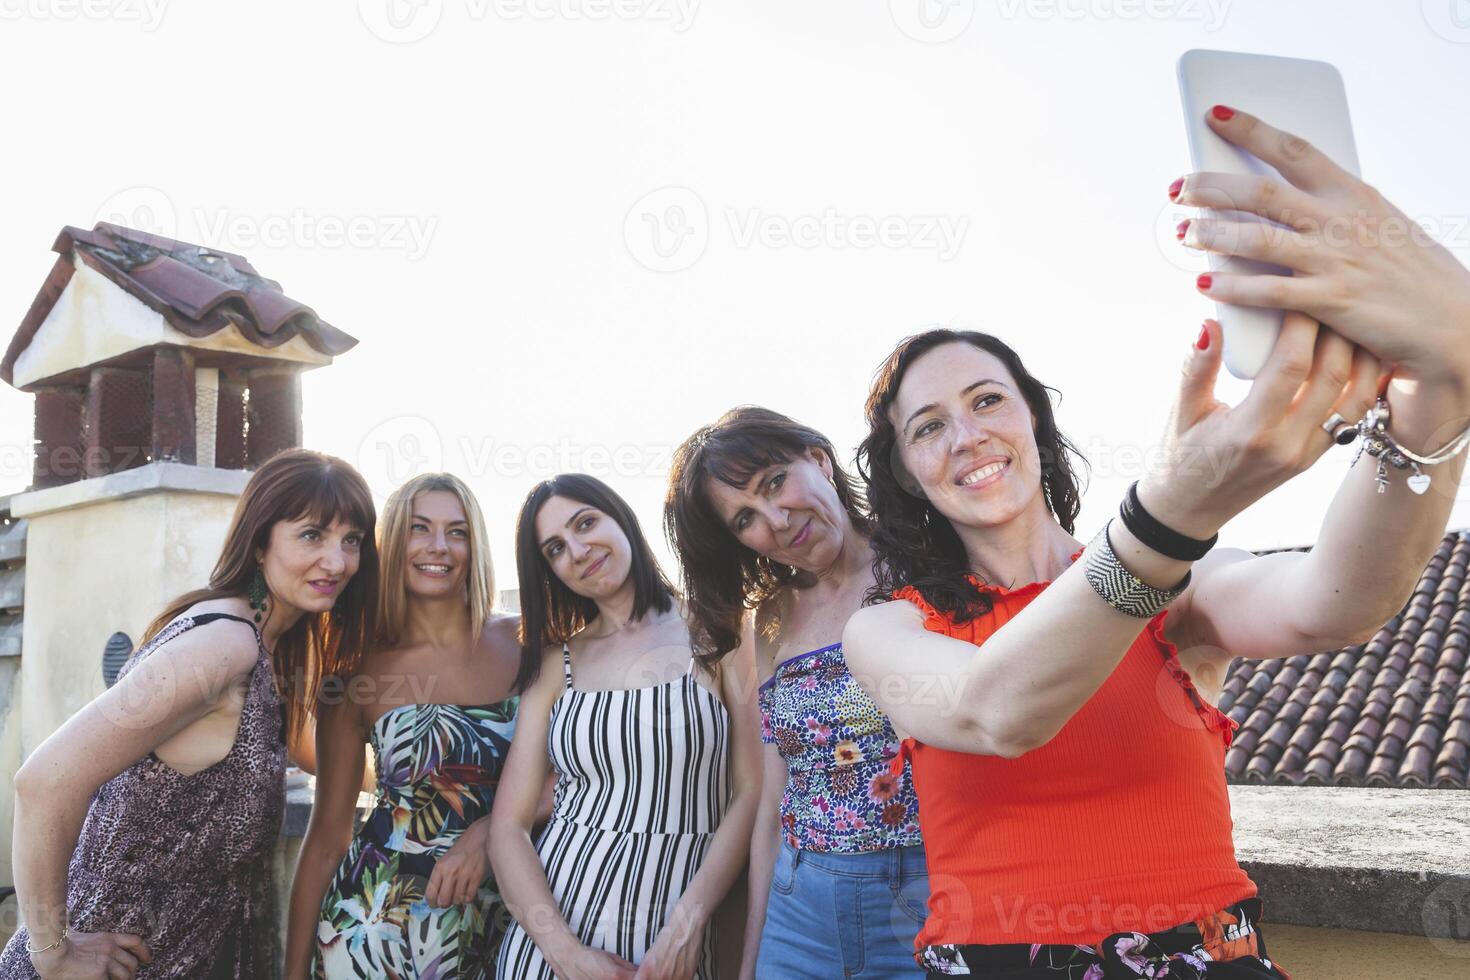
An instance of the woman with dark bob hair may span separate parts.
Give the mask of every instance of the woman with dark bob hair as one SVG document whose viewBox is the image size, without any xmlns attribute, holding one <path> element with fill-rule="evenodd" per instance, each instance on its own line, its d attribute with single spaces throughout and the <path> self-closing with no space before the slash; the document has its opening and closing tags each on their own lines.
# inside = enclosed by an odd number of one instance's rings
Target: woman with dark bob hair
<svg viewBox="0 0 1470 980">
<path fill-rule="evenodd" d="M 928 888 L 917 810 L 908 771 L 888 772 L 899 745 L 892 726 L 849 674 L 839 639 L 843 625 L 874 586 L 870 520 L 862 493 L 840 464 L 830 441 L 815 430 L 768 409 L 742 405 L 694 433 L 675 453 L 665 507 L 665 527 L 682 563 L 693 632 L 703 659 L 714 664 L 740 644 L 743 631 L 754 644 L 766 755 L 761 797 L 751 841 L 750 885 L 743 976 L 826 979 L 831 977 L 919 975 L 910 955 Z"/>
<path fill-rule="evenodd" d="M 179 596 L 157 613 L 113 686 L 75 714 L 32 753 L 15 777 L 14 870 L 25 925 L 0 955 L 0 975 L 9 978 L 228 978 L 249 980 L 278 976 L 278 944 L 270 866 L 285 811 L 285 767 L 289 752 L 310 769 L 311 712 L 325 677 L 349 675 L 372 635 L 378 566 L 373 534 L 376 515 L 369 489 L 358 472 L 340 459 L 303 449 L 281 451 L 260 465 L 241 494 L 208 586 Z"/>
<path fill-rule="evenodd" d="M 542 482 L 529 493 L 518 518 L 516 555 L 521 595 L 520 716 L 491 815 L 490 856 L 507 906 L 516 919 L 501 947 L 496 975 L 502 980 L 632 980 L 713 980 L 715 967 L 711 918 L 744 866 L 757 790 L 758 724 L 748 695 L 753 679 L 748 650 L 717 671 L 693 658 L 686 616 L 627 503 L 601 480 L 570 473 Z M 552 817 L 533 845 L 531 831 L 548 772 L 557 776 Z"/>
<path fill-rule="evenodd" d="M 858 453 L 875 518 L 874 547 L 882 562 L 877 600 L 850 620 L 843 638 L 853 670 L 906 738 L 932 879 L 929 912 L 915 955 L 932 974 L 1003 978 L 1283 978 L 1266 954 L 1257 889 L 1236 861 L 1223 758 L 1234 727 L 1214 703 L 1232 657 L 1277 658 L 1362 644 L 1399 610 L 1444 534 L 1470 436 L 1470 274 L 1432 242 L 1378 248 L 1368 236 L 1325 243 L 1214 215 L 1190 223 L 1187 242 L 1289 267 L 1293 277 L 1217 273 L 1202 277 L 1198 288 L 1221 301 L 1289 309 L 1269 359 L 1239 406 L 1214 399 L 1223 339 L 1219 325 L 1208 320 L 1186 361 L 1161 459 L 1130 490 L 1119 512 L 1084 549 L 1073 535 L 1078 498 L 1069 444 L 1057 430 L 1047 392 L 1009 346 L 989 334 L 935 330 L 903 341 L 880 368 L 867 403 L 868 434 Z M 1170 193 L 1185 205 L 1241 207 L 1284 222 L 1403 219 L 1380 196 L 1305 144 L 1241 113 L 1218 106 L 1209 120 L 1216 132 L 1277 167 L 1289 182 L 1201 173 L 1176 182 Z M 1261 556 L 1213 546 L 1218 529 L 1255 501 L 1308 467 L 1356 427 L 1366 441 L 1331 503 L 1314 550 Z"/>
</svg>

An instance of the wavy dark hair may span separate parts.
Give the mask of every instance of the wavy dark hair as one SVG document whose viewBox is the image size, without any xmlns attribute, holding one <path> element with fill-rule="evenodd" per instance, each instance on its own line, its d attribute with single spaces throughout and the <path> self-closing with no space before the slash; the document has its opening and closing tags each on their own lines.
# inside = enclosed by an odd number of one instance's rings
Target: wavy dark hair
<svg viewBox="0 0 1470 980">
<path fill-rule="evenodd" d="M 519 630 L 521 657 L 514 688 L 522 693 L 538 679 L 545 647 L 566 642 L 598 616 L 597 602 L 574 592 L 553 572 L 541 550 L 535 526 L 540 509 L 552 496 L 562 496 L 599 510 L 617 523 L 631 544 L 631 574 L 635 588 L 633 619 L 643 618 L 651 609 L 663 614 L 672 609 L 676 592 L 658 563 L 629 504 L 608 485 L 590 475 L 572 473 L 544 480 L 530 491 L 521 508 L 516 524 L 516 560 L 520 592 L 521 614 Z"/>
<path fill-rule="evenodd" d="M 875 587 L 868 601 L 882 601 L 904 586 L 913 585 L 933 607 L 961 623 L 990 611 L 989 598 L 974 585 L 963 543 L 949 520 L 926 498 L 907 491 L 893 465 L 897 456 L 896 432 L 888 414 L 907 369 L 918 358 L 936 347 L 955 342 L 967 343 L 996 357 L 1008 368 L 1035 418 L 1035 436 L 1040 460 L 1042 489 L 1048 510 L 1070 535 L 1081 505 L 1073 461 L 1088 466 L 1079 449 L 1058 430 L 1050 395 L 1061 393 L 1034 378 L 1011 347 L 991 334 L 940 328 L 913 335 L 901 341 L 876 372 L 865 407 L 868 432 L 857 451 L 857 468 L 866 482 L 868 498 L 874 519 Z"/>
<path fill-rule="evenodd" d="M 664 525 L 667 538 L 681 561 L 683 591 L 689 612 L 691 637 L 696 656 L 710 669 L 739 644 L 741 618 L 746 610 L 756 609 L 782 591 L 800 572 L 794 567 L 775 562 L 740 543 L 715 510 L 706 488 L 709 478 L 737 488 L 745 486 L 756 472 L 770 465 L 788 463 L 815 448 L 821 450 L 831 462 L 837 497 L 856 527 L 869 534 L 872 522 L 861 489 L 840 464 L 831 441 L 815 430 L 777 412 L 753 405 L 733 407 L 713 423 L 700 428 L 674 452 L 664 509 Z"/>
<path fill-rule="evenodd" d="M 283 450 L 271 456 L 254 472 L 237 502 L 224 544 L 207 586 L 176 597 L 147 627 L 141 643 L 146 643 L 197 602 L 247 596 L 259 567 L 254 553 L 267 549 L 275 523 L 309 518 L 325 528 L 338 519 L 363 531 L 358 568 L 328 612 L 304 615 L 278 637 L 270 656 L 273 672 L 284 706 L 285 734 L 289 740 L 301 733 L 316 707 L 325 679 L 351 676 L 375 640 L 379 563 L 374 535 L 376 512 L 371 493 L 361 475 L 344 460 L 316 451 L 300 448 Z"/>
</svg>

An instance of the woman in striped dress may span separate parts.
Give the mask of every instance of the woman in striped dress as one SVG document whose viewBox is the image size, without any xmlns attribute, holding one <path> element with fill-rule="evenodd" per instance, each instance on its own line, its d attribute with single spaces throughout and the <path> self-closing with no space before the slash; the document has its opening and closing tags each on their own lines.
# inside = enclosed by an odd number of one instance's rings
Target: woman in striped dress
<svg viewBox="0 0 1470 980">
<path fill-rule="evenodd" d="M 583 475 L 563 475 L 536 486 L 523 505 L 517 528 L 517 558 L 522 600 L 522 696 L 518 727 L 496 797 L 491 826 L 491 857 L 507 905 L 516 919 L 501 948 L 497 975 L 504 980 L 530 979 L 714 978 L 710 918 L 744 866 L 756 799 L 759 749 L 750 649 L 744 648 L 717 672 L 700 669 L 693 659 L 688 626 L 629 506 L 603 483 Z M 531 830 L 542 785 L 553 768 L 557 779 L 552 818 L 533 845 Z"/>
</svg>

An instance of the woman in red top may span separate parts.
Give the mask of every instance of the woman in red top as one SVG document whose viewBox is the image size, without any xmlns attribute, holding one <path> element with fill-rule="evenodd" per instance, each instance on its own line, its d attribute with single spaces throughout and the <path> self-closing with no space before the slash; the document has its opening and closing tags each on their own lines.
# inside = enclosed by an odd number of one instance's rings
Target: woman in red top
<svg viewBox="0 0 1470 980">
<path fill-rule="evenodd" d="M 1283 977 L 1265 954 L 1255 887 L 1235 861 L 1222 759 L 1232 726 L 1213 704 L 1231 657 L 1286 657 L 1362 643 L 1399 610 L 1444 532 L 1461 474 L 1470 396 L 1470 274 L 1439 247 L 1422 241 L 1376 246 L 1372 236 L 1333 235 L 1320 243 L 1214 217 L 1188 225 L 1189 244 L 1287 265 L 1296 276 L 1201 276 L 1200 289 L 1224 302 L 1292 307 L 1270 359 L 1240 406 L 1214 399 L 1222 336 L 1208 321 L 1188 359 L 1162 456 L 1086 550 L 1072 534 L 1080 500 L 1070 461 L 1075 448 L 1058 432 L 1046 389 L 1005 344 L 986 334 L 934 331 L 904 341 L 880 370 L 866 408 L 870 430 L 858 454 L 877 524 L 880 590 L 897 600 L 860 610 L 843 634 L 850 668 L 907 740 L 929 863 L 931 897 L 916 956 L 933 974 L 1095 980 L 1119 977 Z M 1210 119 L 1215 131 L 1277 167 L 1289 182 L 1193 173 L 1170 190 L 1185 205 L 1230 202 L 1279 221 L 1327 226 L 1344 215 L 1377 228 L 1405 219 L 1377 194 L 1314 150 L 1253 118 L 1218 106 Z M 1332 502 L 1313 552 L 1259 556 L 1209 546 L 1226 521 L 1321 457 L 1345 424 L 1373 407 L 1382 365 L 1392 367 L 1390 423 L 1376 432 L 1393 443 L 1381 459 L 1358 457 Z M 1401 451 L 1440 461 L 1411 471 Z"/>
</svg>

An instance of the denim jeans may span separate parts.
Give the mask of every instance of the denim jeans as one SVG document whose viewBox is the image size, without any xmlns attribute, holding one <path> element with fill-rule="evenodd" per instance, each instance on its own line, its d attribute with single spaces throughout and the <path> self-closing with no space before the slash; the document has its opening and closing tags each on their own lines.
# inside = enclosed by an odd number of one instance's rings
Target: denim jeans
<svg viewBox="0 0 1470 980">
<path fill-rule="evenodd" d="M 860 853 L 827 853 L 795 849 L 784 843 L 776 861 L 756 968 L 757 980 L 840 980 L 844 978 L 892 978 L 925 976 L 913 958 L 915 936 L 926 915 L 928 884 L 924 850 L 920 845 Z"/>
</svg>

